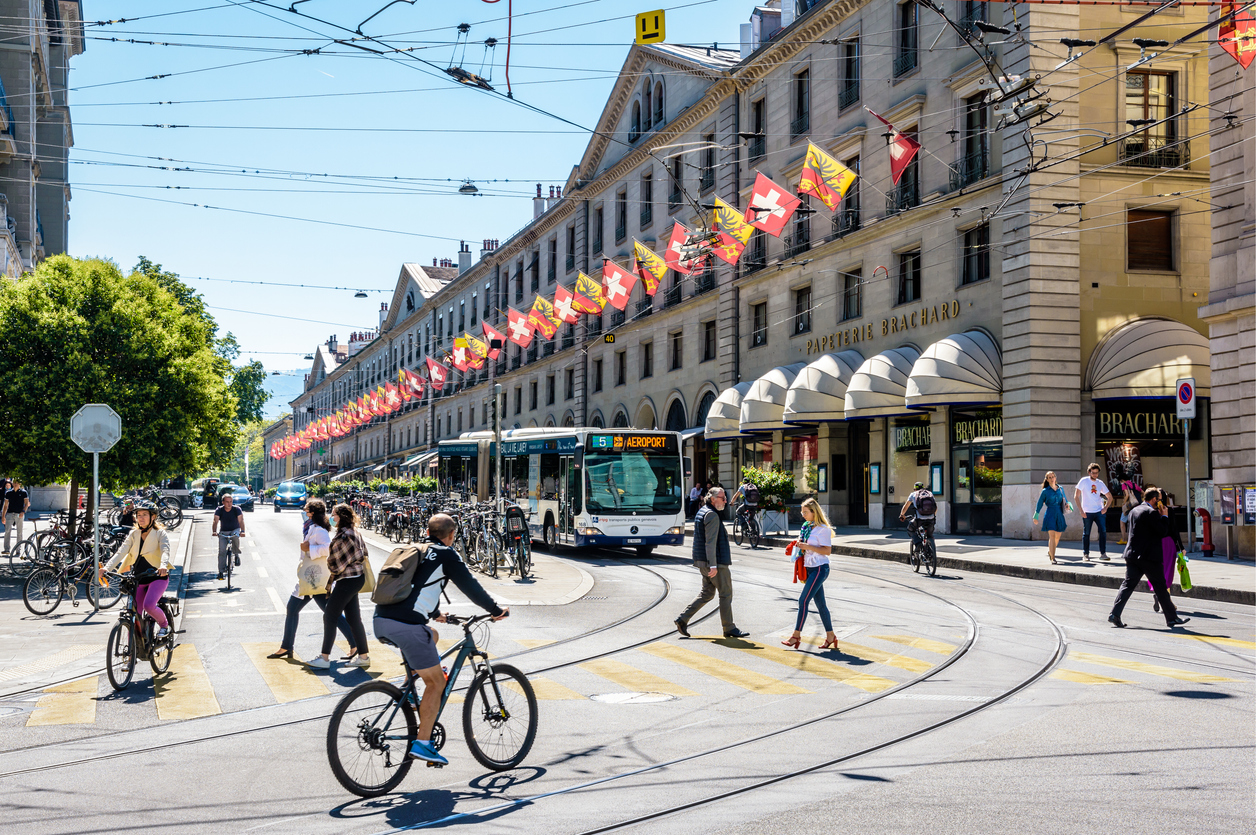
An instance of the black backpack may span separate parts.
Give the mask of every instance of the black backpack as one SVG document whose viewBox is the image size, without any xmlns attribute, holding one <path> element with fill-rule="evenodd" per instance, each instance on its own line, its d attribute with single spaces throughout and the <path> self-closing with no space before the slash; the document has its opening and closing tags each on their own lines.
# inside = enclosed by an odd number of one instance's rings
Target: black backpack
<svg viewBox="0 0 1256 835">
<path fill-rule="evenodd" d="M 743 499 L 747 504 L 756 505 L 760 502 L 760 492 L 758 487 L 752 484 L 745 486 L 743 493 Z"/>
<path fill-rule="evenodd" d="M 917 515 L 924 516 L 932 516 L 936 514 L 937 506 L 934 496 L 930 492 L 926 492 L 918 498 L 916 503 Z"/>
</svg>

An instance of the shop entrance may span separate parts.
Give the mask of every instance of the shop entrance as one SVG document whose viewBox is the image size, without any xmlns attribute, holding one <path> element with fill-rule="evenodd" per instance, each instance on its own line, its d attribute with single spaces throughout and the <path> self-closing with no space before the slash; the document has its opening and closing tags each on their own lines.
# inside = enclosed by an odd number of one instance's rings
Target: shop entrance
<svg viewBox="0 0 1256 835">
<path fill-rule="evenodd" d="M 870 422 L 865 420 L 854 420 L 846 424 L 848 441 L 847 472 L 849 525 L 868 525 L 868 468 L 870 456 L 869 441 Z"/>
<path fill-rule="evenodd" d="M 951 411 L 951 457 L 953 464 L 952 482 L 954 486 L 952 501 L 953 532 L 1000 536 L 1002 519 L 1001 496 L 1003 477 L 1001 408 L 965 412 Z"/>
</svg>

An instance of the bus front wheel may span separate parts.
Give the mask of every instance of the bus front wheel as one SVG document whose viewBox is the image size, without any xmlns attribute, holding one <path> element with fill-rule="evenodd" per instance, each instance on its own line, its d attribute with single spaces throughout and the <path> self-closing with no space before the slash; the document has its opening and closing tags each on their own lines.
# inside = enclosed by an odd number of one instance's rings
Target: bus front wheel
<svg viewBox="0 0 1256 835">
<path fill-rule="evenodd" d="M 655 547 L 654 545 L 640 545 L 636 547 L 637 556 L 641 558 L 646 558 L 651 556 L 654 551 Z"/>
<path fill-rule="evenodd" d="M 557 549 L 557 540 L 556 529 L 551 520 L 547 520 L 543 531 L 544 541 L 547 551 L 554 553 Z"/>
</svg>

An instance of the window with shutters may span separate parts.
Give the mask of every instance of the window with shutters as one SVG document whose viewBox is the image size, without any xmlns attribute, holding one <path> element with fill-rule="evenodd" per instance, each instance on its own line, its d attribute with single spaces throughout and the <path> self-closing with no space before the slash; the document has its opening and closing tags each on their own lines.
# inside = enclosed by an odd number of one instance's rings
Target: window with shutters
<svg viewBox="0 0 1256 835">
<path fill-rule="evenodd" d="M 567 369 L 565 372 L 565 400 L 569 401 L 573 399 L 575 394 L 575 369 Z"/>
<path fill-rule="evenodd" d="M 862 314 L 862 272 L 857 270 L 843 273 L 843 321 L 860 318 Z"/>
<path fill-rule="evenodd" d="M 670 334 L 671 357 L 670 360 L 670 370 L 676 370 L 683 367 L 683 331 L 678 331 Z"/>
<path fill-rule="evenodd" d="M 806 134 L 810 128 L 809 118 L 810 112 L 810 81 L 809 68 L 794 75 L 793 82 L 793 113 L 791 121 L 791 139 L 796 139 Z"/>
<path fill-rule="evenodd" d="M 1127 262 L 1129 271 L 1175 271 L 1172 212 L 1145 210 L 1129 210 L 1127 214 Z"/>
<path fill-rule="evenodd" d="M 653 376 L 653 342 L 644 342 L 641 346 L 641 378 L 646 379 Z"/>
<path fill-rule="evenodd" d="M 795 290 L 795 307 L 794 326 L 793 330 L 795 335 L 811 332 L 812 295 L 811 286 Z"/>
<path fill-rule="evenodd" d="M 767 344 L 767 302 L 761 302 L 751 306 L 752 318 L 751 341 L 751 347 L 758 347 Z"/>
<path fill-rule="evenodd" d="M 962 273 L 961 285 L 968 285 L 990 278 L 990 231 L 988 222 L 963 232 Z"/>
</svg>

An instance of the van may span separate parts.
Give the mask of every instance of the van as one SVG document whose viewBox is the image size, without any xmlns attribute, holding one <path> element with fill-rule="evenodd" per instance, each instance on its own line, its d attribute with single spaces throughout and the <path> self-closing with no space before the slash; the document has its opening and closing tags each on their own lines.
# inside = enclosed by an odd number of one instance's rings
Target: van
<svg viewBox="0 0 1256 835">
<path fill-rule="evenodd" d="M 305 484 L 293 481 L 289 481 L 280 484 L 276 490 L 274 501 L 275 512 L 279 512 L 282 507 L 297 508 L 303 508 L 307 500 L 307 489 Z"/>
</svg>

